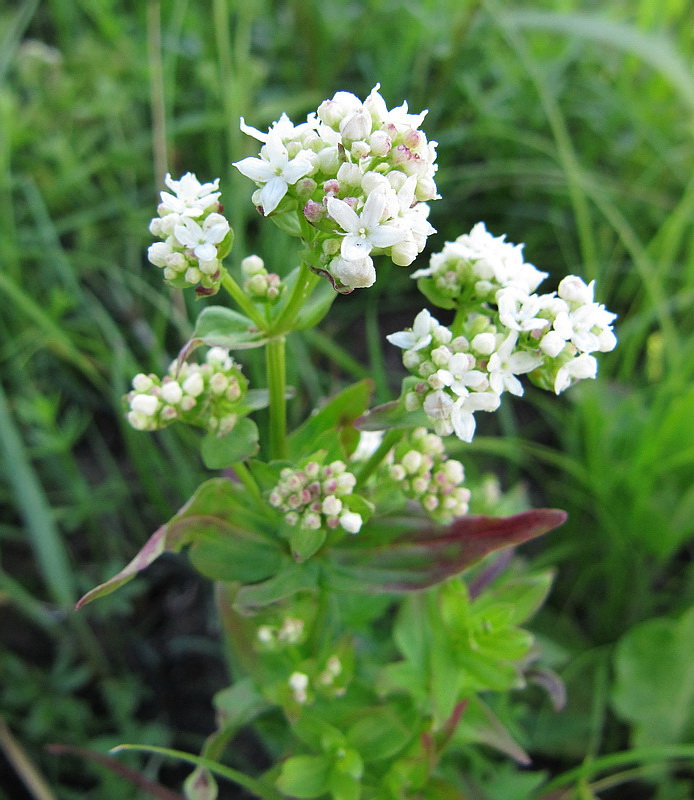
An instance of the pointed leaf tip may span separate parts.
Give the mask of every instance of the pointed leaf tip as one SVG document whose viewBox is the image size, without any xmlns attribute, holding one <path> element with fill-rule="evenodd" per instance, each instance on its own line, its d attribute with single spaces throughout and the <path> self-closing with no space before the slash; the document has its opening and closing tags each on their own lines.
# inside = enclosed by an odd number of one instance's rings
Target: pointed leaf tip
<svg viewBox="0 0 694 800">
<path fill-rule="evenodd" d="M 558 509 L 535 509 L 507 517 L 495 517 L 471 515 L 458 518 L 447 527 L 424 525 L 416 528 L 404 527 L 401 535 L 386 543 L 380 544 L 377 537 L 368 538 L 368 529 L 363 530 L 360 542 L 349 541 L 349 545 L 331 550 L 337 567 L 336 577 L 342 580 L 354 590 L 366 592 L 397 592 L 418 590 L 438 583 L 469 568 L 491 553 L 502 548 L 521 544 L 538 537 L 564 523 L 567 518 L 566 512 Z"/>
</svg>

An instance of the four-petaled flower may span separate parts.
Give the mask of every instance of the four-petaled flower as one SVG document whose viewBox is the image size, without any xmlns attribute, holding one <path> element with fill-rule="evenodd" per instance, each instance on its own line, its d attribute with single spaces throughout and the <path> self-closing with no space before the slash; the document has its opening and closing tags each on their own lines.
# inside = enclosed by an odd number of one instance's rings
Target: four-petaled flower
<svg viewBox="0 0 694 800">
<path fill-rule="evenodd" d="M 273 212 L 288 191 L 288 187 L 307 175 L 314 167 L 307 154 L 300 152 L 291 160 L 278 129 L 270 129 L 261 152 L 261 158 L 249 157 L 233 163 L 243 175 L 260 184 L 264 184 L 260 192 L 259 202 L 265 216 Z"/>
<path fill-rule="evenodd" d="M 197 259 L 203 262 L 209 262 L 217 258 L 217 245 L 223 241 L 230 229 L 228 221 L 221 214 L 212 213 L 206 218 L 201 226 L 189 217 L 182 218 L 181 223 L 175 227 L 174 234 L 177 240 L 183 245 L 192 249 Z"/>
<path fill-rule="evenodd" d="M 328 212 L 345 232 L 341 245 L 341 256 L 348 261 L 354 261 L 368 256 L 374 248 L 386 248 L 400 242 L 404 237 L 403 230 L 393 223 L 381 223 L 387 200 L 385 191 L 377 189 L 369 194 L 362 210 L 361 214 L 357 214 L 346 202 L 333 197 L 328 198 L 327 205 Z"/>
</svg>

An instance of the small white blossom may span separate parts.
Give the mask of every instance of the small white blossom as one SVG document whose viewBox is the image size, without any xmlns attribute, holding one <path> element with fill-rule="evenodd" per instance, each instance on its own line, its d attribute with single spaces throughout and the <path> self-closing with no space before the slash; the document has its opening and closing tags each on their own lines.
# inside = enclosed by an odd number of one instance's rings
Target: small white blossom
<svg viewBox="0 0 694 800">
<path fill-rule="evenodd" d="M 177 240 L 183 245 L 192 249 L 197 259 L 203 262 L 209 262 L 217 258 L 217 250 L 216 245 L 220 244 L 226 236 L 230 228 L 228 221 L 221 214 L 211 213 L 204 221 L 202 226 L 190 218 L 183 218 L 180 225 L 175 226 L 174 233 Z"/>
<path fill-rule="evenodd" d="M 304 673 L 296 671 L 291 674 L 288 680 L 288 683 L 292 691 L 294 698 L 298 703 L 303 704 L 307 702 L 308 697 L 307 690 L 309 683 L 309 677 Z"/>
<path fill-rule="evenodd" d="M 593 356 L 583 353 L 574 358 L 562 366 L 558 371 L 555 379 L 554 388 L 555 393 L 559 394 L 569 387 L 573 382 L 584 379 L 595 379 L 597 372 L 597 361 Z"/>
<path fill-rule="evenodd" d="M 424 309 L 416 316 L 411 330 L 400 331 L 386 336 L 386 339 L 393 345 L 406 350 L 420 350 L 428 346 L 432 341 L 432 335 L 433 331 L 439 324 L 437 320 L 432 316 L 428 310 Z"/>
<path fill-rule="evenodd" d="M 313 165 L 307 153 L 301 152 L 291 159 L 278 131 L 273 128 L 268 134 L 259 158 L 248 157 L 233 164 L 243 175 L 262 185 L 259 198 L 265 217 L 273 212 L 287 192 L 288 187 L 307 175 L 313 169 Z"/>
<path fill-rule="evenodd" d="M 376 190 L 369 195 L 359 216 L 346 202 L 333 197 L 329 198 L 327 204 L 328 213 L 340 226 L 345 232 L 341 247 L 342 256 L 346 261 L 366 258 L 374 248 L 386 248 L 403 239 L 403 233 L 398 227 L 388 223 L 382 224 L 381 220 L 386 204 L 386 192 Z"/>
<path fill-rule="evenodd" d="M 166 175 L 165 182 L 174 194 L 165 191 L 161 191 L 161 210 L 166 213 L 171 212 L 189 217 L 200 217 L 206 209 L 217 203 L 220 193 L 217 189 L 219 185 L 219 178 L 210 183 L 201 184 L 193 173 L 187 173 L 178 181 L 173 180 L 170 174 Z"/>
<path fill-rule="evenodd" d="M 340 516 L 339 521 L 341 527 L 348 533 L 355 534 L 359 532 L 362 526 L 363 522 L 361 515 L 354 512 L 345 512 Z"/>
<path fill-rule="evenodd" d="M 505 390 L 517 396 L 523 396 L 523 388 L 516 375 L 528 373 L 540 366 L 543 362 L 542 357 L 535 353 L 515 349 L 519 335 L 513 330 L 502 343 L 495 353 L 491 355 L 488 365 L 490 388 L 500 396 Z"/>
</svg>

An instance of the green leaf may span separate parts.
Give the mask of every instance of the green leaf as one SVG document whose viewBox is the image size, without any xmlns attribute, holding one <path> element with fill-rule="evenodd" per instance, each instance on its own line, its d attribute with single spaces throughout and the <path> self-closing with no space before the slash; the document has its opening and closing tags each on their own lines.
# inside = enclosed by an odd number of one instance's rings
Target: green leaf
<svg viewBox="0 0 694 800">
<path fill-rule="evenodd" d="M 369 410 L 355 421 L 355 427 L 362 431 L 378 431 L 396 428 L 406 429 L 420 427 L 428 427 L 428 418 L 423 410 L 413 411 L 407 411 L 399 400 L 386 403 Z"/>
<path fill-rule="evenodd" d="M 505 604 L 509 610 L 508 625 L 514 625 L 521 624 L 534 615 L 544 602 L 551 587 L 555 576 L 554 570 L 548 570 L 540 573 L 509 579 L 484 591 L 474 602 L 474 612 L 481 614 L 492 605 Z"/>
<path fill-rule="evenodd" d="M 229 582 L 254 583 L 268 578 L 278 572 L 285 556 L 278 541 L 270 542 L 266 537 L 219 520 L 208 522 L 200 519 L 196 524 L 195 537 L 189 553 L 192 564 L 201 574 L 210 579 Z"/>
<path fill-rule="evenodd" d="M 184 547 L 203 535 L 209 539 L 246 540 L 243 544 L 228 545 L 239 551 L 244 550 L 244 564 L 250 569 L 262 574 L 272 556 L 273 548 L 279 553 L 279 542 L 269 533 L 264 538 L 258 531 L 268 531 L 268 518 L 249 505 L 244 487 L 225 478 L 216 478 L 202 484 L 191 498 L 172 519 L 158 529 L 131 562 L 112 578 L 89 591 L 77 604 L 77 609 L 99 597 L 109 594 L 130 580 L 165 552 L 178 552 Z M 262 553 L 265 566 L 260 570 L 251 562 Z"/>
<path fill-rule="evenodd" d="M 354 421 L 366 410 L 372 391 L 372 381 L 363 380 L 348 387 L 330 400 L 315 414 L 307 419 L 289 438 L 289 459 L 295 461 L 310 454 L 324 446 L 322 439 L 326 433 L 331 442 L 337 442 L 334 431 L 353 426 Z M 339 458 L 340 454 L 333 445 L 329 450 L 329 458 Z"/>
<path fill-rule="evenodd" d="M 297 527 L 292 530 L 290 538 L 290 544 L 292 555 L 298 563 L 305 561 L 313 555 L 322 547 L 326 540 L 327 534 L 325 530 L 313 530 L 301 527 Z"/>
<path fill-rule="evenodd" d="M 632 628 L 617 644 L 614 657 L 616 678 L 612 701 L 619 715 L 633 725 L 632 739 L 635 746 L 663 745 L 691 742 L 694 737 L 694 671 L 692 667 L 692 655 L 694 651 L 694 606 L 678 620 L 660 618 L 649 620 Z"/>
<path fill-rule="evenodd" d="M 440 308 L 447 309 L 452 309 L 456 308 L 456 302 L 437 288 L 435 282 L 432 278 L 425 277 L 417 279 L 417 286 L 419 291 L 434 305 Z"/>
<path fill-rule="evenodd" d="M 403 749 L 418 733 L 411 720 L 402 720 L 391 707 L 365 708 L 364 716 L 353 724 L 347 732 L 347 740 L 351 747 L 359 751 L 365 762 L 377 761 L 390 758 Z"/>
<path fill-rule="evenodd" d="M 250 722 L 270 707 L 268 701 L 258 692 L 253 681 L 249 676 L 237 681 L 231 686 L 216 693 L 213 700 L 220 728 L 228 732 L 234 732 Z"/>
<path fill-rule="evenodd" d="M 422 593 L 414 593 L 404 598 L 400 606 L 393 631 L 394 641 L 402 655 L 415 666 L 420 676 L 426 675 L 429 655 L 432 648 L 431 631 L 428 621 L 426 599 Z"/>
<path fill-rule="evenodd" d="M 218 346 L 230 349 L 248 349 L 262 346 L 267 341 L 254 322 L 244 315 L 231 309 L 221 306 L 207 306 L 198 317 L 193 334 L 192 341 L 196 344 L 205 344 L 211 346 Z"/>
<path fill-rule="evenodd" d="M 328 784 L 332 760 L 325 756 L 300 755 L 289 758 L 282 765 L 281 771 L 276 783 L 278 789 L 291 797 L 300 798 L 318 798 L 328 790 Z"/>
<path fill-rule="evenodd" d="M 270 579 L 254 585 L 241 587 L 234 600 L 234 608 L 238 613 L 246 615 L 254 613 L 261 608 L 284 599 L 301 591 L 315 591 L 317 584 L 320 570 L 318 565 L 314 562 L 309 561 L 302 564 L 289 563 Z"/>
<path fill-rule="evenodd" d="M 204 464 L 209 469 L 223 469 L 253 456 L 259 451 L 259 434 L 257 426 L 253 421 L 247 418 L 242 418 L 236 425 L 230 433 L 221 437 L 212 432 L 207 433 L 201 443 L 201 453 Z"/>
<path fill-rule="evenodd" d="M 474 743 L 485 744 L 510 757 L 520 764 L 527 765 L 531 763 L 528 755 L 512 736 L 507 728 L 486 703 L 476 696 L 472 696 L 468 700 L 465 711 L 459 722 L 454 735 L 455 741 L 461 744 Z"/>
<path fill-rule="evenodd" d="M 537 509 L 504 518 L 471 515 L 459 518 L 447 527 L 433 526 L 415 518 L 403 519 L 385 518 L 373 520 L 364 527 L 358 536 L 351 537 L 330 550 L 331 579 L 335 588 L 350 591 L 373 592 L 397 592 L 417 590 L 434 585 L 465 570 L 495 550 L 531 540 L 562 524 L 566 518 L 566 512 L 554 509 Z"/>
<path fill-rule="evenodd" d="M 333 770 L 329 779 L 329 790 L 334 800 L 358 800 L 362 796 L 360 780 L 347 773 L 336 770 Z"/>
<path fill-rule="evenodd" d="M 316 713 L 310 710 L 304 709 L 299 717 L 293 725 L 293 732 L 299 740 L 306 744 L 310 749 L 332 753 L 336 750 L 345 747 L 346 742 L 344 734 L 337 728 L 329 723 Z"/>
</svg>

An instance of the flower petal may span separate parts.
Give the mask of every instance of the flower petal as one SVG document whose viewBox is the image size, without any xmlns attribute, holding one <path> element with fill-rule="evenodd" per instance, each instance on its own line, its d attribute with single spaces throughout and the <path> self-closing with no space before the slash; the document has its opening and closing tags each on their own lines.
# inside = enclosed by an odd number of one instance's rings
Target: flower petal
<svg viewBox="0 0 694 800">
<path fill-rule="evenodd" d="M 288 188 L 287 184 L 280 176 L 274 176 L 265 184 L 260 193 L 260 204 L 263 209 L 263 215 L 266 216 L 274 211 L 286 193 Z"/>
<path fill-rule="evenodd" d="M 345 202 L 333 197 L 329 197 L 327 203 L 327 209 L 329 214 L 340 226 L 345 231 L 352 233 L 357 231 L 360 226 L 360 221 L 359 217 L 353 209 Z"/>
<path fill-rule="evenodd" d="M 263 159 L 250 157 L 237 161 L 232 164 L 245 176 L 256 182 L 265 182 L 270 180 L 276 174 L 272 165 Z"/>
</svg>

